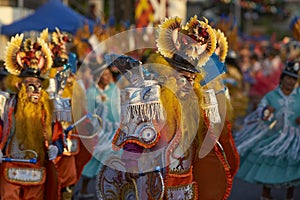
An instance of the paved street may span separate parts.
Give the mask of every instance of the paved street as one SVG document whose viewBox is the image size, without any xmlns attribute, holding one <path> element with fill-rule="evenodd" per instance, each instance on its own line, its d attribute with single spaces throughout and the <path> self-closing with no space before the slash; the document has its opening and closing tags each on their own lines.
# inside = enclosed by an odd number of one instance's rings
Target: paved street
<svg viewBox="0 0 300 200">
<path fill-rule="evenodd" d="M 233 185 L 233 187 L 230 198 L 227 200 L 259 200 L 262 191 L 262 187 L 258 185 L 248 183 L 239 179 L 235 179 Z M 272 192 L 273 197 L 277 200 L 284 200 L 285 198 L 285 190 L 283 189 L 273 189 Z M 298 187 L 295 189 L 295 193 L 294 200 L 300 200 L 300 187 Z"/>
</svg>

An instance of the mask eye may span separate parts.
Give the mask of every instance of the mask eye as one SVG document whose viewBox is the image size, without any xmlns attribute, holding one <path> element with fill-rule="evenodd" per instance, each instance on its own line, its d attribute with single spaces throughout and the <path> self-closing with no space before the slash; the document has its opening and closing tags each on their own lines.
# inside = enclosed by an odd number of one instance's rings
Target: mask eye
<svg viewBox="0 0 300 200">
<path fill-rule="evenodd" d="M 35 89 L 36 88 L 32 85 L 30 85 L 26 88 L 28 88 L 28 91 L 33 92 Z"/>
<path fill-rule="evenodd" d="M 39 93 L 42 89 L 42 87 L 40 85 L 38 88 Z"/>
<path fill-rule="evenodd" d="M 180 76 L 178 80 L 178 83 L 185 84 L 186 84 L 187 80 L 185 77 L 181 76 Z"/>
<path fill-rule="evenodd" d="M 142 122 L 136 127 L 135 132 L 139 134 L 142 141 L 148 144 L 150 144 L 156 141 L 158 135 L 156 130 L 152 124 L 148 122 Z"/>
</svg>

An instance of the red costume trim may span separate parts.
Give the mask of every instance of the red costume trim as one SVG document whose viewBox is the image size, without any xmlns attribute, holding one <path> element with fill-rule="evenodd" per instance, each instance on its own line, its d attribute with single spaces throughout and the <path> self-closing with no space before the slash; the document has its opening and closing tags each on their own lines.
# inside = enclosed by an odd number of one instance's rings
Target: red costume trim
<svg viewBox="0 0 300 200">
<path fill-rule="evenodd" d="M 228 140 L 231 146 L 234 153 L 235 158 L 236 158 L 237 165 L 238 167 L 240 164 L 240 157 L 235 144 L 234 140 L 232 136 L 232 130 L 231 126 L 232 127 L 230 122 L 227 119 L 226 122 L 228 132 L 228 136 L 229 136 Z M 237 167 L 236 170 L 235 169 L 232 173 L 232 177 L 234 177 L 237 172 L 239 168 Z"/>
<path fill-rule="evenodd" d="M 214 147 L 214 150 L 217 156 L 223 165 L 224 166 L 227 183 L 227 186 L 225 191 L 223 199 L 225 200 L 228 199 L 231 192 L 233 180 L 231 175 L 229 166 L 228 166 L 226 161 L 224 157 L 220 151 L 219 150 L 216 144 Z"/>
<path fill-rule="evenodd" d="M 146 149 L 149 149 L 156 145 L 159 140 L 161 137 L 161 133 L 159 130 L 157 133 L 157 137 L 155 141 L 156 142 L 154 142 L 150 144 L 146 144 L 138 140 L 134 139 L 130 139 L 125 141 L 119 146 L 115 145 L 115 144 L 117 141 L 119 135 L 121 131 L 121 130 L 120 126 L 117 130 L 112 142 L 112 148 L 115 150 L 119 150 L 124 147 L 124 145 L 128 144 L 129 143 L 134 143 Z"/>
<path fill-rule="evenodd" d="M 173 141 L 172 139 L 171 142 L 170 146 L 167 148 L 166 155 L 166 166 L 169 166 L 170 162 L 170 158 L 169 160 L 171 154 L 179 143 L 182 135 L 181 133 L 181 129 L 179 128 L 178 128 L 175 134 L 174 135 Z M 169 185 L 169 181 L 168 183 L 170 172 L 170 171 L 168 167 L 166 167 L 166 178 L 164 179 L 164 183 L 167 188 Z M 171 183 L 170 185 L 172 185 Z M 172 181 L 172 178 L 171 179 Z"/>
<path fill-rule="evenodd" d="M 198 190 L 199 192 L 199 190 L 197 182 L 194 182 L 195 189 L 196 191 L 195 192 L 195 196 L 196 198 L 194 199 L 198 200 L 199 198 Z"/>
<path fill-rule="evenodd" d="M 54 142 L 58 140 L 61 136 L 63 133 L 63 128 L 60 122 L 56 121 L 53 126 L 52 142 Z"/>
<path fill-rule="evenodd" d="M 192 165 L 188 172 L 184 174 L 180 174 L 170 173 L 168 175 L 168 180 L 171 180 L 171 184 L 167 185 L 170 186 L 174 186 L 187 184 L 191 184 L 193 181 L 193 167 Z"/>
<path fill-rule="evenodd" d="M 225 175 L 227 182 L 226 186 L 227 185 L 224 195 L 223 199 L 225 200 L 228 199 L 229 196 L 231 192 L 233 180 L 232 177 L 233 177 L 230 172 L 230 166 L 228 166 L 227 162 L 224 157 L 222 153 L 218 148 L 218 147 L 216 144 L 214 147 L 214 151 L 217 156 L 221 162 L 224 168 L 225 172 Z M 210 132 L 210 124 L 207 117 L 204 112 L 204 120 L 207 127 L 209 131 Z M 231 135 L 231 125 L 227 123 L 227 128 L 229 128 L 228 131 L 230 131 L 230 134 L 227 135 Z M 213 133 L 210 133 L 211 134 L 213 135 Z M 226 122 L 228 122 L 227 119 Z M 231 136 L 230 138 L 232 138 Z"/>
<path fill-rule="evenodd" d="M 112 146 L 113 150 L 117 151 L 121 149 L 122 148 L 116 145 L 115 144 L 117 140 L 117 136 L 118 136 L 121 130 L 120 126 L 117 130 L 112 142 Z"/>
<path fill-rule="evenodd" d="M 0 144 L 2 139 L 3 126 L 0 126 Z M 1 149 L 1 148 L 0 147 L 0 149 Z"/>
</svg>

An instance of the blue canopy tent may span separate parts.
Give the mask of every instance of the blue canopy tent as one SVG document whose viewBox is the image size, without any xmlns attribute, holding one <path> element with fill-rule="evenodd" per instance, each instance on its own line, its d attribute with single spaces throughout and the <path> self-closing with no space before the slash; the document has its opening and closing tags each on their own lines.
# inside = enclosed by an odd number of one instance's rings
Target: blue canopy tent
<svg viewBox="0 0 300 200">
<path fill-rule="evenodd" d="M 32 14 L 11 24 L 7 25 L 2 25 L 0 32 L 2 34 L 9 36 L 28 31 L 41 31 L 46 28 L 51 32 L 55 30 L 56 27 L 63 31 L 68 32 L 72 34 L 75 34 L 77 30 L 81 27 L 88 22 L 91 32 L 95 23 L 91 20 L 78 13 L 69 7 L 65 5 L 59 0 L 50 0 L 44 4 L 40 7 Z"/>
</svg>

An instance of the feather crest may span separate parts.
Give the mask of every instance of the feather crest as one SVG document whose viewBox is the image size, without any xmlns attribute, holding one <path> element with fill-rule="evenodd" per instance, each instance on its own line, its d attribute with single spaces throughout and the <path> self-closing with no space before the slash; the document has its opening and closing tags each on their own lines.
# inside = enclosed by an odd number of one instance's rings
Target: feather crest
<svg viewBox="0 0 300 200">
<path fill-rule="evenodd" d="M 44 29 L 40 34 L 40 37 L 38 38 L 40 38 L 46 42 L 47 44 L 49 41 L 49 37 L 48 28 Z"/>
<path fill-rule="evenodd" d="M 219 48 L 219 58 L 221 62 L 225 62 L 226 57 L 228 52 L 228 44 L 227 39 L 223 32 L 219 29 L 214 29 L 215 35 L 216 35 L 217 43 L 217 44 Z"/>
<path fill-rule="evenodd" d="M 164 56 L 170 58 L 172 58 L 175 52 L 178 51 L 179 47 L 177 45 L 179 31 L 181 30 L 181 24 L 182 20 L 178 17 L 174 17 L 172 18 L 167 18 L 159 27 L 158 37 L 156 41 L 157 43 L 158 51 Z"/>
<path fill-rule="evenodd" d="M 40 69 L 42 74 L 44 75 L 52 64 L 51 52 L 47 44 L 43 39 L 39 38 L 35 40 L 29 38 L 23 41 L 24 37 L 24 34 L 18 35 L 11 38 L 6 47 L 5 56 L 5 66 L 8 72 L 14 75 L 20 75 L 22 71 L 29 68 L 36 69 Z"/>
<path fill-rule="evenodd" d="M 20 49 L 24 36 L 24 34 L 18 34 L 11 38 L 6 47 L 4 55 L 5 59 L 5 66 L 8 72 L 14 75 L 19 75 L 21 71 L 23 68 L 23 66 L 20 66 L 17 62 L 17 53 Z"/>
<path fill-rule="evenodd" d="M 41 70 L 41 74 L 46 74 L 50 69 L 53 63 L 53 61 L 51 55 L 51 51 L 47 44 L 42 38 L 38 38 L 38 42 L 41 46 L 41 51 L 42 49 L 44 60 L 45 58 L 45 63 L 41 66 L 39 66 L 40 70 Z"/>
</svg>

